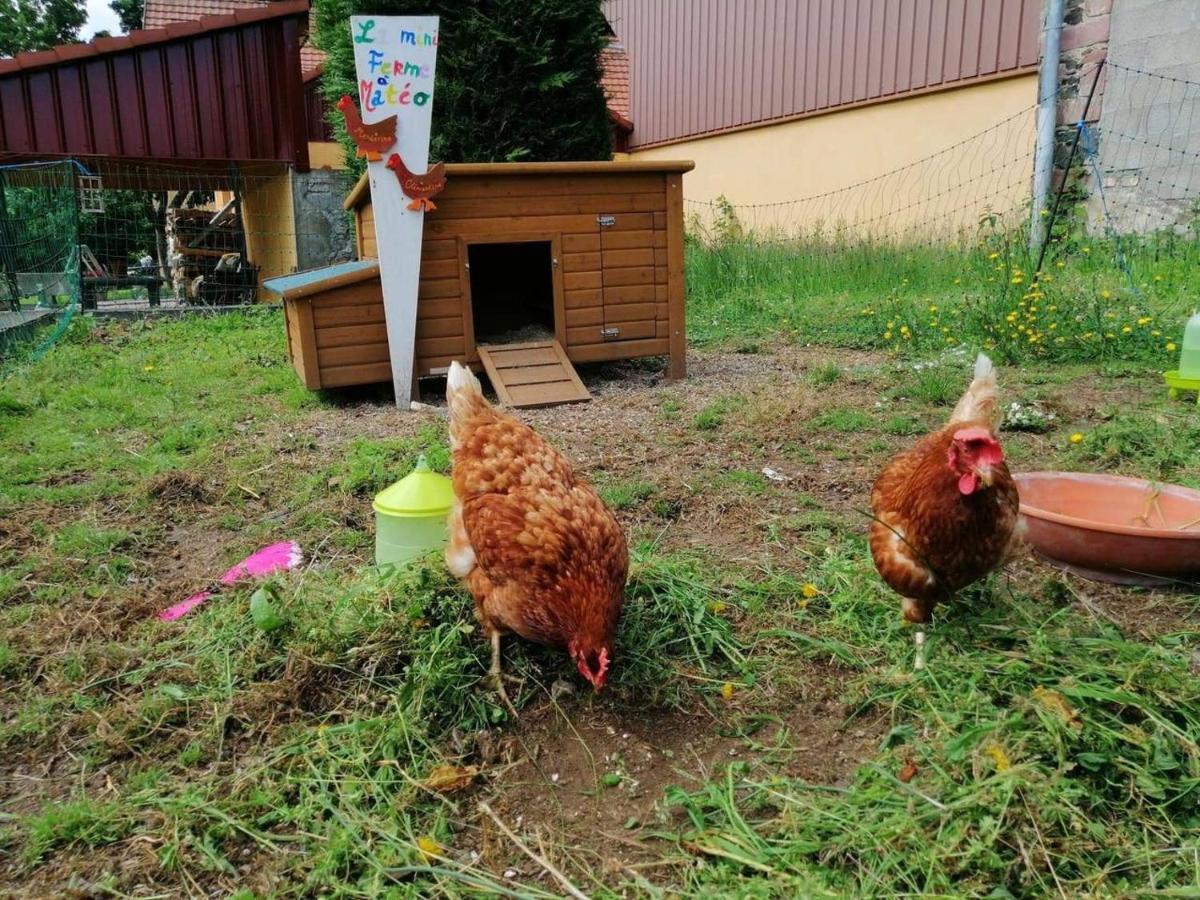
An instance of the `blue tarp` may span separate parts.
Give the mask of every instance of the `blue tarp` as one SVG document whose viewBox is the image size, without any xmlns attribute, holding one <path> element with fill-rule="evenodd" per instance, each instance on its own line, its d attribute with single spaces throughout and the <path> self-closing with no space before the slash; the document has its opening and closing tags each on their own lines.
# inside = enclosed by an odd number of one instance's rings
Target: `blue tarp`
<svg viewBox="0 0 1200 900">
<path fill-rule="evenodd" d="M 352 261 L 271 278 L 264 280 L 263 285 L 267 289 L 283 295 L 295 290 L 325 281 L 337 277 L 378 267 L 378 261 L 372 259 Z"/>
</svg>

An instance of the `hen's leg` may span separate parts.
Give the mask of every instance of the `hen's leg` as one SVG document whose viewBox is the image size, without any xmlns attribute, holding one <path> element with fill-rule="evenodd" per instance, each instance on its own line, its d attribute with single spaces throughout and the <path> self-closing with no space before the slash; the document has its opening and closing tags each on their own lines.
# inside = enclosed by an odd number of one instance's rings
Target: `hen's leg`
<svg viewBox="0 0 1200 900">
<path fill-rule="evenodd" d="M 516 709 L 508 697 L 504 684 L 505 675 L 502 670 L 501 659 L 501 631 L 489 627 L 492 652 L 491 662 L 488 679 L 499 695 L 502 701 L 514 718 L 518 716 Z"/>
<path fill-rule="evenodd" d="M 926 626 L 931 620 L 931 605 L 908 597 L 902 597 L 902 604 L 903 616 L 906 624 L 912 623 L 915 627 L 913 638 L 914 642 L 914 672 L 925 668 L 926 662 L 925 648 L 926 634 Z"/>
</svg>

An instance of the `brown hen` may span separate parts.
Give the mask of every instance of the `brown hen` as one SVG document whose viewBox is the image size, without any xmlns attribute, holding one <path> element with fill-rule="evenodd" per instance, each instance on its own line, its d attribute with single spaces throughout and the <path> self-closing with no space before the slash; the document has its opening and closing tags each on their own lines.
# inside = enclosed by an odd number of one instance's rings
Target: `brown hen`
<svg viewBox="0 0 1200 900">
<path fill-rule="evenodd" d="M 476 602 L 476 613 L 492 644 L 491 678 L 511 710 L 501 679 L 500 636 L 512 632 L 526 639 L 566 650 L 582 675 L 598 692 L 606 684 L 614 658 L 614 639 L 622 606 L 628 569 L 627 542 L 615 518 L 596 493 L 575 475 L 569 463 L 532 429 L 492 407 L 483 397 L 479 382 L 467 368 L 455 362 L 450 367 L 447 390 L 456 502 L 451 514 L 447 564 L 451 572 L 465 580 Z"/>
<path fill-rule="evenodd" d="M 1005 464 L 1003 451 L 994 431 L 997 423 L 995 370 L 989 358 L 981 353 L 976 362 L 974 380 L 954 409 L 949 424 L 919 441 L 915 446 L 891 459 L 876 481 L 872 494 L 873 519 L 870 530 L 870 549 L 880 575 L 902 598 L 904 618 L 911 622 L 927 622 L 936 602 L 992 572 L 1006 560 L 1015 539 L 1019 505 L 1017 488 Z"/>
</svg>

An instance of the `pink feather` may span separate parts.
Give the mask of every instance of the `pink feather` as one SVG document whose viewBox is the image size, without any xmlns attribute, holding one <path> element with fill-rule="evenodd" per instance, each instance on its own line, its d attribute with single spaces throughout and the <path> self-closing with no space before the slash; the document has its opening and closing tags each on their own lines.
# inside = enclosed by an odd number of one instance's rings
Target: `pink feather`
<svg viewBox="0 0 1200 900">
<path fill-rule="evenodd" d="M 219 580 L 219 585 L 230 586 L 241 580 L 259 578 L 294 568 L 300 565 L 303 559 L 301 550 L 297 542 L 285 541 L 260 549 L 229 569 Z M 160 612 L 159 618 L 164 621 L 173 621 L 182 617 L 212 597 L 216 591 L 202 591 Z"/>
</svg>

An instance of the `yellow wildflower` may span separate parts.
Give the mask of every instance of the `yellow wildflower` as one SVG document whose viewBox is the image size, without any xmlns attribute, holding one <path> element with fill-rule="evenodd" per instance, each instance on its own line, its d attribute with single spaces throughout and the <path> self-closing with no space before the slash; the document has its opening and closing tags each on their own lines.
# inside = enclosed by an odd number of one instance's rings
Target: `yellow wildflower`
<svg viewBox="0 0 1200 900">
<path fill-rule="evenodd" d="M 988 257 L 989 260 L 994 260 L 998 258 L 999 257 L 999 253 L 994 251 L 995 252 L 990 253 Z"/>
<path fill-rule="evenodd" d="M 1152 321 L 1151 317 L 1142 317 L 1137 320 L 1137 324 L 1140 326 L 1144 326 L 1148 324 Z"/>
<path fill-rule="evenodd" d="M 1169 352 L 1173 352 L 1178 348 L 1174 342 L 1168 342 L 1166 345 L 1166 350 Z"/>
<path fill-rule="evenodd" d="M 709 610 L 716 615 L 720 615 L 727 609 L 727 604 L 721 601 L 716 601 L 709 604 Z"/>
<path fill-rule="evenodd" d="M 433 862 L 444 853 L 444 848 L 435 840 L 431 836 L 423 835 L 417 839 L 417 846 L 423 858 L 428 862 Z"/>
<path fill-rule="evenodd" d="M 1003 749 L 998 743 L 991 741 L 984 747 L 984 751 L 993 761 L 998 773 L 1006 772 L 1011 766 L 1011 761 Z"/>
<path fill-rule="evenodd" d="M 734 684 L 731 682 L 725 682 L 722 687 L 721 690 L 722 697 L 726 700 L 731 700 L 734 694 L 735 688 Z"/>
<path fill-rule="evenodd" d="M 1014 275 L 1011 279 L 1010 283 L 1014 285 L 1019 285 L 1024 281 L 1023 276 L 1019 275 Z"/>
<path fill-rule="evenodd" d="M 1078 444 L 1082 442 L 1084 438 L 1084 434 L 1077 432 L 1071 435 L 1069 439 L 1072 444 Z"/>
<path fill-rule="evenodd" d="M 820 592 L 816 585 L 812 583 L 805 583 L 802 588 L 802 593 L 805 598 L 811 599 L 819 595 Z"/>
<path fill-rule="evenodd" d="M 150 372 L 154 371 L 156 367 L 152 364 L 148 364 L 143 367 L 143 372 Z"/>
<path fill-rule="evenodd" d="M 1122 334 L 1128 334 L 1132 333 L 1132 327 L 1128 325 L 1122 327 Z"/>
<path fill-rule="evenodd" d="M 1059 268 L 1064 268 L 1066 264 L 1063 260 L 1060 260 L 1056 262 L 1056 267 Z"/>
<path fill-rule="evenodd" d="M 1161 331 L 1159 330 L 1153 330 L 1150 332 L 1151 336 L 1157 337 L 1161 336 Z"/>
<path fill-rule="evenodd" d="M 957 285 L 961 283 L 961 278 L 956 278 L 953 280 L 953 284 Z"/>
<path fill-rule="evenodd" d="M 1156 282 L 1162 281 L 1164 277 L 1160 274 L 1155 274 L 1152 279 Z"/>
<path fill-rule="evenodd" d="M 883 333 L 883 337 L 886 341 L 892 339 L 893 335 L 892 331 L 886 331 Z"/>
</svg>

